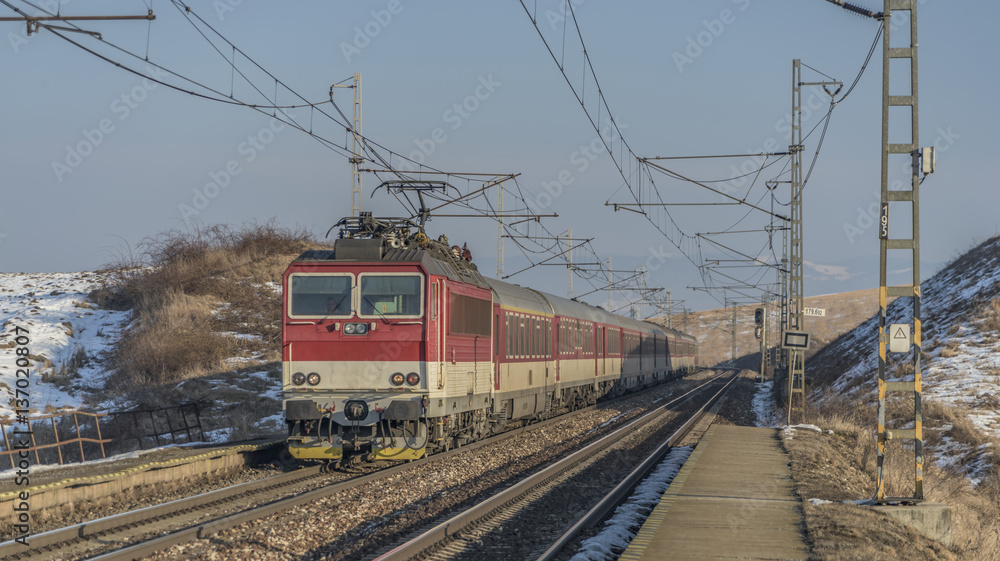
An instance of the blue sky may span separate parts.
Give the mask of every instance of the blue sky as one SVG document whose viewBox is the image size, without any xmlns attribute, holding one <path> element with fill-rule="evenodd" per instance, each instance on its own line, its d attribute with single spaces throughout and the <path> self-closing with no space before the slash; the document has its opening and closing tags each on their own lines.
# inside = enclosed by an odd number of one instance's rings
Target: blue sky
<svg viewBox="0 0 1000 561">
<path fill-rule="evenodd" d="M 83 271 L 103 266 L 150 234 L 191 225 L 275 220 L 279 225 L 304 227 L 319 236 L 350 210 L 349 168 L 343 155 L 253 110 L 191 97 L 118 69 L 46 31 L 25 38 L 23 24 L 1 23 L 0 58 L 6 75 L 0 147 L 4 167 L 0 271 Z M 668 288 L 693 309 L 718 307 L 718 301 L 686 287 L 702 285 L 696 269 L 640 215 L 605 207 L 605 201 L 626 202 L 620 178 L 606 152 L 583 164 L 579 152 L 597 137 L 519 2 L 257 2 L 218 0 L 189 3 L 194 11 L 256 61 L 312 102 L 327 99 L 330 84 L 363 74 L 364 135 L 404 155 L 421 149 L 427 164 L 449 171 L 517 174 L 522 191 L 536 198 L 561 177 L 572 179 L 550 205 L 560 217 L 544 222 L 550 231 L 589 238 L 601 258 L 612 257 L 616 271 L 649 265 L 648 285 Z M 736 154 L 788 148 L 782 123 L 791 107 L 791 71 L 793 58 L 847 83 L 855 79 L 878 26 L 821 0 L 727 0 L 676 2 L 586 0 L 572 4 L 605 97 L 630 146 L 641 156 Z M 920 3 L 921 145 L 938 144 L 938 171 L 923 184 L 921 227 L 923 276 L 1000 228 L 994 177 L 988 170 L 999 143 L 989 135 L 998 122 L 996 44 L 989 41 L 1000 5 L 928 1 Z M 877 287 L 878 244 L 870 210 L 878 199 L 882 53 L 878 50 L 856 90 L 835 110 L 805 197 L 806 294 Z M 153 2 L 156 22 L 101 22 L 83 26 L 132 51 L 195 79 L 227 93 L 250 91 L 170 2 Z M 484 273 L 495 269 L 496 226 L 487 220 L 436 219 L 429 232 L 469 244 Z M 712 232 L 733 227 L 746 209 L 681 207 L 671 212 L 687 233 Z M 701 179 L 729 178 L 746 159 L 673 162 L 680 174 Z M 139 2 L 63 2 L 63 14 L 142 14 L 148 5 Z M 540 267 L 508 280 L 564 295 L 566 268 Z M 562 38 L 561 2 L 538 0 L 537 15 L 548 38 Z M 364 207 L 381 215 L 399 215 L 401 207 L 385 194 L 369 198 L 377 179 L 366 175 Z M 657 179 L 665 200 L 713 200 L 697 188 Z M 194 215 L 183 216 L 210 182 L 227 184 Z M 508 241 L 505 271 L 516 271 L 528 264 Z M 343 145 L 345 133 L 313 117 L 314 128 Z M 804 124 L 807 130 L 818 123 L 827 101 L 806 93 L 819 109 Z M 767 221 L 753 213 L 733 229 L 758 228 Z M 336 99 L 345 112 L 350 110 L 350 90 L 339 90 Z M 818 134 L 806 141 L 806 164 L 812 160 Z M 566 57 L 573 76 L 582 75 L 570 49 Z M 574 281 L 576 295 L 592 290 L 583 279 Z M 298 122 L 310 123 L 308 109 L 297 109 Z M 83 35 L 70 34 L 85 46 L 97 44 Z M 279 103 L 296 101 L 279 87 Z M 146 63 L 115 54 L 141 70 Z M 870 9 L 882 2 L 857 0 Z"/>
</svg>

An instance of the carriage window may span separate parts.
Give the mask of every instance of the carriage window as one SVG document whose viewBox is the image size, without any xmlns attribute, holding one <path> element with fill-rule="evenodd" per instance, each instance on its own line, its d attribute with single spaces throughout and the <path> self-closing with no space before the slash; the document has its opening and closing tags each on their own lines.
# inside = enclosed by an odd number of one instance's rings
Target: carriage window
<svg viewBox="0 0 1000 561">
<path fill-rule="evenodd" d="M 385 316 L 406 317 L 419 317 L 422 313 L 422 276 L 413 274 L 388 275 L 363 274 L 359 276 L 360 294 L 359 304 L 360 308 L 359 317 L 381 317 Z"/>
<path fill-rule="evenodd" d="M 541 356 L 542 352 L 541 347 L 541 321 L 537 318 L 532 319 L 533 345 L 533 355 L 537 357 Z"/>
<path fill-rule="evenodd" d="M 526 325 L 524 325 L 528 322 L 524 319 L 524 316 L 517 316 L 520 317 L 518 323 L 520 331 L 519 330 L 520 335 L 519 339 L 521 342 L 521 352 L 518 353 L 522 358 L 528 356 L 528 329 Z"/>
<path fill-rule="evenodd" d="M 352 313 L 351 291 L 353 278 L 350 274 L 324 275 L 294 274 L 289 277 L 289 317 L 350 317 Z"/>
</svg>

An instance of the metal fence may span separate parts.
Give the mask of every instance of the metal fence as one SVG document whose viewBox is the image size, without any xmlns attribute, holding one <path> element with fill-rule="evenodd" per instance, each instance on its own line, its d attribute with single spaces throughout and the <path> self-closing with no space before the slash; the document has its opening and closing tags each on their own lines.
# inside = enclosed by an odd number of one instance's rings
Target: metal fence
<svg viewBox="0 0 1000 561">
<path fill-rule="evenodd" d="M 0 454 L 8 456 L 12 468 L 16 469 L 20 463 L 14 458 L 28 459 L 34 454 L 34 464 L 52 464 L 57 459 L 60 465 L 78 450 L 80 462 L 87 461 L 88 451 L 91 459 L 98 458 L 97 449 L 102 457 L 106 457 L 105 445 L 111 443 L 110 439 L 103 438 L 101 434 L 100 419 L 108 414 L 74 411 L 28 418 L 27 430 L 16 428 L 14 420 L 4 420 L 0 422 L 3 427 L 3 439 L 4 449 Z M 84 420 L 82 427 L 80 421 L 82 416 Z M 68 431 L 74 436 L 66 436 Z M 61 438 L 59 428 L 63 429 Z"/>
<path fill-rule="evenodd" d="M 172 444 L 181 444 L 205 440 L 200 420 L 200 412 L 196 402 L 179 406 L 118 412 L 98 413 L 71 411 L 28 418 L 28 424 L 12 420 L 0 420 L 3 436 L 2 448 L 0 458 L 7 455 L 12 468 L 17 469 L 22 461 L 34 458 L 33 465 L 60 464 L 87 461 L 132 451 Z"/>
<path fill-rule="evenodd" d="M 120 452 L 157 447 L 166 444 L 178 444 L 199 441 L 204 441 L 204 434 L 200 421 L 200 413 L 197 403 L 188 403 L 181 406 L 108 413 L 110 420 L 107 424 L 109 428 L 113 425 L 115 433 L 115 441 L 119 446 Z M 199 438 L 194 438 L 195 430 Z"/>
</svg>

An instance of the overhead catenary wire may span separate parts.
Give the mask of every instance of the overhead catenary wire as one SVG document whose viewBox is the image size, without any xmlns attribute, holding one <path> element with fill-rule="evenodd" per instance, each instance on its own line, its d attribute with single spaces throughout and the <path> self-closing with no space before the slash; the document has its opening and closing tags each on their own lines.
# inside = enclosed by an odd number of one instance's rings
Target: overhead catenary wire
<svg viewBox="0 0 1000 561">
<path fill-rule="evenodd" d="M 273 118 L 307 134 L 324 146 L 348 157 L 354 155 L 346 147 L 326 137 L 314 130 L 313 122 L 317 114 L 343 128 L 348 136 L 352 133 L 350 120 L 333 99 L 311 102 L 257 62 L 250 55 L 224 36 L 188 5 L 180 0 L 172 0 L 173 5 L 228 67 L 230 91 L 226 93 L 201 81 L 193 79 L 150 58 L 148 34 L 145 54 L 135 53 L 99 36 L 94 37 L 100 44 L 122 55 L 144 63 L 157 71 L 157 75 L 130 65 L 60 33 L 60 27 L 44 24 L 39 26 L 75 47 L 117 68 L 175 91 L 210 101 L 229 105 L 246 107 Z M 365 159 L 384 165 L 387 172 L 401 178 L 408 178 L 408 172 L 395 168 L 394 162 L 407 162 L 417 169 L 439 173 L 443 172 L 393 151 L 370 139 L 362 136 Z M 266 75 L 274 89 L 273 93 L 268 93 L 239 67 L 244 61 L 258 69 Z M 265 102 L 243 99 L 236 95 L 236 79 L 237 75 L 251 87 Z M 573 271 L 581 278 L 589 282 L 605 273 L 601 267 L 594 268 L 573 266 Z M 497 215 L 488 197 L 474 197 L 488 202 L 490 209 L 482 209 L 466 201 L 461 205 L 484 215 Z M 520 250 L 524 253 L 551 254 L 555 247 L 530 247 L 517 241 Z M 299 108 L 310 108 L 308 124 L 302 124 L 287 112 Z M 279 90 L 290 92 L 291 97 L 302 102 L 278 103 Z M 5 5 L 24 17 L 29 16 L 7 0 L 0 0 Z M 595 263 L 601 261 L 588 241 L 585 250 L 593 255 Z M 528 204 L 518 184 L 519 197 L 526 209 Z M 21 0 L 44 14 L 44 9 L 26 0 Z M 336 117 L 322 108 L 328 104 L 334 108 Z M 84 31 L 72 23 L 72 31 Z M 505 231 L 509 231 L 509 225 L 503 224 Z"/>
<path fill-rule="evenodd" d="M 230 67 L 231 90 L 228 96 L 214 88 L 188 78 L 177 72 L 169 72 L 170 75 L 191 84 L 192 88 L 184 88 L 125 65 L 70 39 L 56 30 L 48 29 L 53 33 L 111 64 L 157 83 L 188 94 L 198 96 L 208 100 L 235 105 L 242 105 L 279 119 L 314 138 L 326 147 L 337 151 L 345 156 L 349 154 L 346 148 L 314 131 L 312 121 L 314 114 L 321 113 L 327 118 L 349 130 L 350 123 L 345 124 L 346 116 L 333 100 L 318 102 L 295 103 L 282 105 L 278 103 L 278 91 L 279 85 L 303 101 L 307 101 L 283 82 L 279 80 L 217 31 L 186 4 L 178 0 L 172 0 L 172 4 L 184 15 L 219 55 Z M 618 145 L 616 165 L 626 184 L 632 192 L 631 182 L 640 181 L 644 174 L 649 174 L 649 170 L 638 166 L 634 169 L 630 167 L 634 158 L 627 159 L 621 156 L 626 151 L 634 157 L 634 153 L 621 134 L 621 130 L 611 113 L 590 59 L 584 46 L 585 67 L 584 72 L 585 79 L 589 72 L 595 81 L 596 93 L 590 92 L 592 97 L 587 97 L 586 78 L 580 92 L 578 99 L 586 112 L 587 99 L 598 98 L 597 117 L 596 123 L 588 111 L 591 122 L 599 131 L 603 115 L 607 115 L 618 138 Z M 683 232 L 667 210 L 662 210 L 665 220 L 660 222 L 650 213 L 642 212 L 647 219 L 672 242 L 678 240 L 674 245 L 694 263 L 695 261 L 688 253 L 700 256 L 700 243 L 693 237 Z M 387 168 L 400 177 L 407 177 L 407 172 L 401 169 L 396 169 L 392 162 L 409 161 L 421 169 L 433 169 L 377 144 L 369 139 L 364 139 L 365 158 L 387 164 Z M 274 94 L 265 94 L 262 86 L 253 82 L 238 66 L 243 60 L 236 60 L 238 54 L 273 78 Z M 236 73 L 248 82 L 258 94 L 271 103 L 253 103 L 248 100 L 238 100 L 233 97 Z M 306 107 L 310 109 L 309 125 L 300 125 L 298 121 L 285 113 L 289 110 Z M 147 44 L 145 56 L 136 55 L 120 48 L 102 39 L 97 39 L 107 45 L 149 63 L 149 35 L 147 35 Z M 581 45 L 583 45 L 583 37 L 571 3 L 567 8 Z M 219 36 L 231 48 L 222 50 L 210 37 L 211 33 L 198 27 L 198 23 Z M 648 182 L 650 189 L 647 194 L 653 201 L 662 199 L 653 179 L 649 175 Z M 615 138 L 606 139 L 601 134 L 601 140 L 609 154 L 615 155 Z M 650 201 L 642 198 L 641 184 L 638 192 L 632 191 L 637 202 Z M 340 120 L 332 113 L 322 109 L 329 102 L 339 115 Z M 809 170 L 811 174 L 816 161 L 815 156 Z M 829 116 L 824 126 L 824 137 L 829 121 Z M 566 38 L 568 26 L 564 26 L 563 35 Z M 757 170 L 753 174 L 759 177 L 761 170 Z M 4 5 L 11 6 L 10 2 L 3 0 Z M 229 51 L 231 56 L 226 56 L 225 51 Z M 855 82 L 859 80 L 862 70 Z M 673 236 L 666 234 L 669 230 Z M 561 69 L 566 67 L 560 63 Z M 628 166 L 624 165 L 627 160 Z"/>
<path fill-rule="evenodd" d="M 651 201 L 644 201 L 641 196 L 642 192 L 641 181 L 644 173 L 626 175 L 620 162 L 614 158 L 614 153 L 608 145 L 603 134 L 598 134 L 605 147 L 615 160 L 615 164 L 623 178 L 624 182 L 612 196 L 612 199 L 622 188 L 627 187 L 636 203 L 638 210 L 633 210 L 630 206 L 619 203 L 613 203 L 616 209 L 630 210 L 643 215 L 650 222 L 676 247 L 694 264 L 704 271 L 697 261 L 705 262 L 700 244 L 695 241 L 693 245 L 696 249 L 692 255 L 682 247 L 690 236 L 684 232 L 670 214 L 668 204 L 664 204 L 654 180 L 650 175 L 647 181 L 655 197 L 659 199 L 658 203 L 652 205 L 657 208 L 671 225 L 671 231 L 674 235 L 668 234 L 646 209 L 651 206 Z M 557 59 L 538 23 L 536 15 L 531 12 L 522 0 L 522 6 L 534 25 L 539 36 L 559 68 L 566 82 L 584 111 L 592 126 L 600 133 L 599 125 L 595 124 L 594 119 L 586 105 L 585 91 L 587 75 L 585 71 L 579 91 L 566 72 L 563 62 L 565 54 Z M 848 97 L 860 80 L 871 58 L 882 32 L 881 25 L 866 59 L 854 81 L 842 97 L 838 100 L 831 100 L 831 106 L 825 117 L 807 134 L 806 139 L 815 131 L 819 124 L 823 124 L 820 140 L 806 176 L 803 186 L 807 183 L 815 167 L 828 128 L 833 109 L 842 101 Z M 599 116 L 605 110 L 610 117 L 611 111 L 605 99 L 584 42 L 572 3 L 566 3 L 567 16 L 571 18 L 579 39 L 585 67 L 590 70 L 590 75 L 597 89 L 597 112 Z M 775 215 L 773 208 L 775 203 L 784 206 L 788 205 L 777 200 L 774 191 L 770 190 L 772 205 L 772 227 L 766 243 L 765 248 L 770 247 L 773 255 L 773 235 L 774 231 L 773 222 Z M 618 134 L 620 151 L 628 150 L 630 155 L 635 156 L 623 137 L 616 123 L 612 117 L 611 122 Z M 744 196 L 743 201 L 747 199 L 763 169 L 758 169 L 738 177 L 754 175 L 755 179 L 750 188 Z M 641 180 L 636 190 L 631 183 L 629 177 L 634 175 Z M 712 285 L 710 275 L 703 274 L 703 279 L 708 285 Z M 749 216 L 745 214 L 730 229 L 741 223 Z M 734 178 L 711 181 L 721 183 L 738 179 Z M 828 78 L 826 74 L 807 66 L 807 67 Z M 791 159 L 786 159 L 786 170 Z M 707 181 L 701 181 L 702 186 L 706 187 Z M 564 24 L 563 36 L 568 25 Z M 681 176 L 674 179 L 688 179 Z M 650 173 L 647 165 L 646 174 Z M 609 199 L 608 205 L 613 206 Z M 785 173 L 784 169 L 779 176 Z M 763 201 L 763 196 L 758 202 Z"/>
</svg>

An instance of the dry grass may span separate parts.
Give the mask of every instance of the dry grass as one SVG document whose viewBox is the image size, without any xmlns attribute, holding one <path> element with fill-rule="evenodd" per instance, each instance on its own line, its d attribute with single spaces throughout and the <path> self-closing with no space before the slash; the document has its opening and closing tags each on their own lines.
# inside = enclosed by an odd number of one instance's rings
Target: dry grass
<svg viewBox="0 0 1000 561">
<path fill-rule="evenodd" d="M 955 342 L 949 342 L 945 347 L 940 350 L 939 356 L 942 358 L 952 358 L 958 355 L 958 351 L 959 345 Z"/>
<path fill-rule="evenodd" d="M 814 505 L 806 500 L 803 507 L 808 535 L 813 551 L 812 559 L 827 561 L 886 559 L 986 561 L 1000 559 L 1000 469 L 992 466 L 979 486 L 973 487 L 961 469 L 940 470 L 930 457 L 924 462 L 924 488 L 926 501 L 948 503 L 953 513 L 953 544 L 946 547 L 871 509 L 841 502 L 871 498 L 874 494 L 877 462 L 874 433 L 875 407 L 858 407 L 857 402 L 827 396 L 823 405 L 810 411 L 810 421 L 834 434 L 797 431 L 793 439 L 784 441 L 791 458 L 796 489 L 803 499 L 817 498 L 834 501 L 834 504 Z M 938 445 L 944 435 L 970 448 L 966 463 L 992 461 L 984 444 L 998 444 L 978 431 L 963 412 L 934 402 L 923 402 L 926 446 Z M 887 496 L 910 496 L 914 488 L 914 451 L 892 440 L 886 451 L 885 469 Z M 897 400 L 889 405 L 889 417 L 900 416 L 907 411 L 912 415 L 912 400 Z"/>
<path fill-rule="evenodd" d="M 984 307 L 983 318 L 981 326 L 983 331 L 990 331 L 988 332 L 1000 331 L 1000 298 L 995 298 L 991 300 L 989 305 Z"/>
<path fill-rule="evenodd" d="M 110 380 L 115 386 L 126 385 L 155 385 L 195 377 L 221 368 L 223 359 L 232 356 L 235 346 L 233 339 L 211 331 L 214 321 L 211 312 L 213 308 L 211 300 L 204 296 L 191 296 L 181 293 L 169 293 L 159 296 L 162 300 L 157 303 L 147 301 L 141 324 L 125 333 L 114 351 L 113 360 L 116 371 Z"/>
<path fill-rule="evenodd" d="M 234 355 L 253 356 L 259 361 L 277 360 L 280 347 L 280 294 L 272 288 L 292 259 L 304 250 L 317 245 L 305 232 L 281 229 L 269 224 L 250 224 L 235 228 L 223 225 L 204 228 L 191 233 L 174 230 L 143 240 L 138 256 L 128 252 L 111 268 L 109 281 L 92 293 L 91 298 L 104 307 L 132 310 L 132 326 L 123 335 L 111 359 L 115 372 L 109 379 L 108 386 L 126 391 L 173 382 L 228 370 L 223 360 Z M 225 333 L 253 334 L 256 338 L 238 339 Z"/>
</svg>

